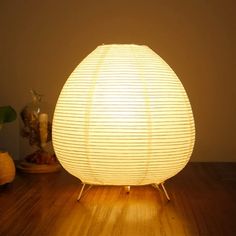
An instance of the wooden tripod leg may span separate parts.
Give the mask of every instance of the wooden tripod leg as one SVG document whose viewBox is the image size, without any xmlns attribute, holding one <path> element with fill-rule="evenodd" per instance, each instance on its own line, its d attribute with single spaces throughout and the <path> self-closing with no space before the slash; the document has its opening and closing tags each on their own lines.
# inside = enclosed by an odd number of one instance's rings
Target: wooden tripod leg
<svg viewBox="0 0 236 236">
<path fill-rule="evenodd" d="M 161 185 L 166 197 L 169 202 L 170 200 L 170 198 L 166 189 L 165 190 L 164 182 L 159 185 Z"/>
<path fill-rule="evenodd" d="M 83 196 L 88 192 L 91 187 L 93 187 L 93 185 L 89 185 L 89 186 L 84 192 L 85 185 L 86 185 L 84 182 L 83 184 L 80 191 L 79 195 L 77 199 L 78 202 L 82 197 Z"/>
<path fill-rule="evenodd" d="M 78 196 L 77 201 L 79 201 L 82 195 L 84 188 L 86 184 L 83 183 L 82 187 L 81 188 L 80 192 Z"/>
</svg>

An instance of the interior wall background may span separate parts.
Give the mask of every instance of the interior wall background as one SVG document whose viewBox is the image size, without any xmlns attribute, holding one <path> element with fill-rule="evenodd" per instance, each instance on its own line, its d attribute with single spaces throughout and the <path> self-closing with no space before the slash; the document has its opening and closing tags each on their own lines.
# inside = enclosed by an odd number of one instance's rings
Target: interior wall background
<svg viewBox="0 0 236 236">
<path fill-rule="evenodd" d="M 29 91 L 33 89 L 44 95 L 43 99 L 48 102 L 52 116 L 57 99 L 64 83 L 70 74 L 81 60 L 99 45 L 113 43 L 130 43 L 147 45 L 163 58 L 174 70 L 182 82 L 188 94 L 194 114 L 196 126 L 196 142 L 191 161 L 236 161 L 236 59 L 236 19 L 235 12 L 236 2 L 232 0 L 194 0 L 190 1 L 184 0 L 177 1 L 165 0 L 99 0 L 80 0 L 60 1 L 56 0 L 38 1 L 27 1 L 23 0 L 13 1 L 1 0 L 0 8 L 0 105 L 11 105 L 19 112 L 31 99 Z M 5 125 L 0 134 L 0 146 L 10 152 L 15 159 L 22 157 L 31 151 L 27 142 L 20 137 L 20 121 L 19 116 L 16 122 Z"/>
</svg>

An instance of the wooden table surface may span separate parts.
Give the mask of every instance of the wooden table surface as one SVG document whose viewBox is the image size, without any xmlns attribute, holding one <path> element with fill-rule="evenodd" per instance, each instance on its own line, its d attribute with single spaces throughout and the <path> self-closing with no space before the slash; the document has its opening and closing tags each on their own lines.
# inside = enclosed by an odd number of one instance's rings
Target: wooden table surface
<svg viewBox="0 0 236 236">
<path fill-rule="evenodd" d="M 86 236 L 100 235 L 111 236 L 119 235 L 132 236 L 156 235 L 177 236 L 208 236 L 227 235 L 231 236 L 236 235 L 236 163 L 189 163 L 182 172 L 166 182 L 166 187 L 172 200 L 168 203 L 165 196 L 152 186 L 131 187 L 130 194 L 125 193 L 124 187 L 100 186 L 95 186 L 78 202 L 76 201 L 81 185 L 79 180 L 64 171 L 48 174 L 26 174 L 18 173 L 14 182 L 8 186 L 0 188 L 0 236 L 18 235 L 63 236 Z"/>
</svg>

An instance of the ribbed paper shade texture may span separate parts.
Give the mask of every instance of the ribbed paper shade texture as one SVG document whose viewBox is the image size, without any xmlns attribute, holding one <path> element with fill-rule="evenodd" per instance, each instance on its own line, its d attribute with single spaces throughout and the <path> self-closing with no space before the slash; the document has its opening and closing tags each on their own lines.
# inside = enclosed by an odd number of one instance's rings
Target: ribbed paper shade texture
<svg viewBox="0 0 236 236">
<path fill-rule="evenodd" d="M 77 177 L 84 183 L 104 185 L 142 185 L 154 183 L 158 184 L 175 175 L 185 166 L 189 159 L 193 149 L 195 134 L 194 122 L 191 107 L 186 93 L 180 81 L 174 72 L 166 62 L 147 46 L 129 45 L 105 45 L 99 46 L 80 63 L 69 77 L 62 90 L 56 105 L 53 121 L 53 143 L 56 154 L 61 164 L 68 172 Z"/>
</svg>

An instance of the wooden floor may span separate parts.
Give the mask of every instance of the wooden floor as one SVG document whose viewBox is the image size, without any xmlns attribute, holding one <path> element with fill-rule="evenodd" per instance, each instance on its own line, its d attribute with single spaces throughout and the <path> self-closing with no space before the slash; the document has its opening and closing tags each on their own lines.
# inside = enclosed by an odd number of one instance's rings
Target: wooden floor
<svg viewBox="0 0 236 236">
<path fill-rule="evenodd" d="M 121 235 L 130 236 L 158 235 L 175 236 L 209 236 L 231 236 L 236 235 L 236 163 L 191 163 L 180 173 L 166 182 L 166 187 L 172 200 L 168 203 L 163 194 L 151 186 L 132 187 L 130 194 L 126 194 L 123 187 L 94 187 L 78 202 L 76 201 L 81 185 L 77 179 L 63 171 L 52 174 L 18 174 L 14 182 L 7 187 L 0 187 L 0 235 L 5 236 L 17 235 L 64 236 L 86 236 L 98 236 L 102 235 L 109 236 Z"/>
</svg>

